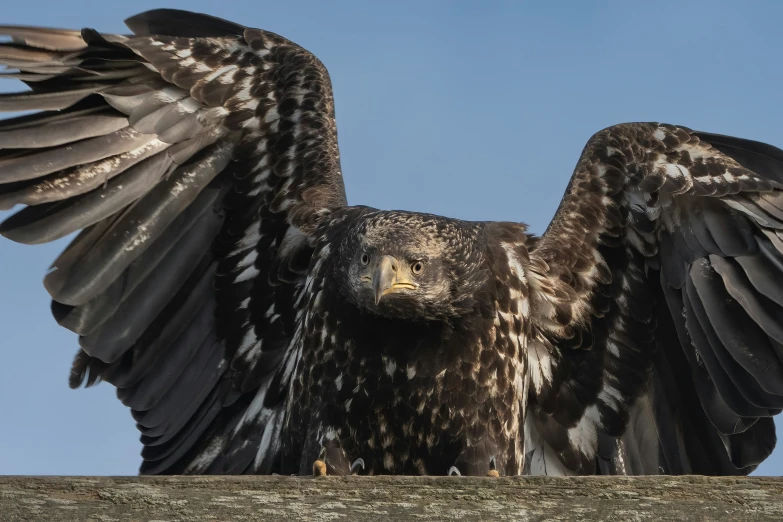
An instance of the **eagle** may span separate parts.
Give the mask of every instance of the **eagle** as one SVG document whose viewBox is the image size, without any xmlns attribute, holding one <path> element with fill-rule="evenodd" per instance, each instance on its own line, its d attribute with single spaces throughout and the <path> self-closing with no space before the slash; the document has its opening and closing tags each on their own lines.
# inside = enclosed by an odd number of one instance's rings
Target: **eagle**
<svg viewBox="0 0 783 522">
<path fill-rule="evenodd" d="M 588 140 L 550 225 L 537 237 L 521 223 L 464 221 L 436 215 L 348 205 L 342 176 L 331 84 L 326 68 L 312 53 L 276 34 L 201 14 L 161 8 L 126 19 L 131 35 L 7 25 L 0 28 L 3 76 L 26 82 L 29 91 L 0 95 L 0 110 L 28 113 L 0 121 L 0 209 L 24 206 L 0 225 L 2 236 L 23 244 L 41 244 L 79 232 L 44 277 L 55 321 L 80 337 L 70 376 L 71 388 L 108 381 L 131 412 L 141 436 L 141 474 L 418 474 L 425 475 L 748 474 L 773 451 L 776 440 L 773 418 L 783 407 L 783 151 L 767 144 L 660 123 L 622 123 L 599 131 Z"/>
</svg>

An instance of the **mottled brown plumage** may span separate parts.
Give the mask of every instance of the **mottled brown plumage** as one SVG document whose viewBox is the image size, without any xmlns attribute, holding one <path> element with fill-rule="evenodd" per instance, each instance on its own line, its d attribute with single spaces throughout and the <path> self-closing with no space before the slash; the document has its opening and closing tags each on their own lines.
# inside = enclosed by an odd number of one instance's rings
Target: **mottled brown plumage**
<svg viewBox="0 0 783 522">
<path fill-rule="evenodd" d="M 542 238 L 530 236 L 522 224 L 461 221 L 440 216 L 348 206 L 341 174 L 331 85 L 326 69 L 312 54 L 280 36 L 211 17 L 174 10 L 156 10 L 128 19 L 131 35 L 21 27 L 0 27 L 13 41 L 0 44 L 0 62 L 32 90 L 0 96 L 0 110 L 41 112 L 0 122 L 0 208 L 26 205 L 0 225 L 0 234 L 33 245 L 81 231 L 44 279 L 56 321 L 81 336 L 70 385 L 111 382 L 137 422 L 143 444 L 141 473 L 464 474 L 488 476 L 519 474 L 747 473 L 771 453 L 776 440 L 771 419 L 783 406 L 783 151 L 765 144 L 657 123 L 623 123 L 598 132 L 587 143 L 557 213 Z"/>
</svg>

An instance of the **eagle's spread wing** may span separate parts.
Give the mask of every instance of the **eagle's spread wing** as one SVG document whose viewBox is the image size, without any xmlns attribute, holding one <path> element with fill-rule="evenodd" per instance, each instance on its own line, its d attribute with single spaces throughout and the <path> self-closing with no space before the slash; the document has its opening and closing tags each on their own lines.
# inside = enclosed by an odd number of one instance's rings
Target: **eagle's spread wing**
<svg viewBox="0 0 783 522">
<path fill-rule="evenodd" d="M 171 10 L 144 12 L 126 22 L 136 36 L 102 35 L 92 30 L 73 31 L 20 27 L 0 28 L 13 41 L 0 45 L 0 62 L 12 70 L 4 75 L 23 80 L 33 91 L 0 96 L 1 111 L 42 111 L 0 122 L 0 208 L 28 205 L 0 225 L 0 234 L 22 243 L 42 243 L 83 230 L 55 262 L 45 281 L 56 321 L 80 335 L 80 348 L 71 375 L 71 386 L 105 380 L 117 386 L 119 399 L 131 408 L 144 442 L 142 473 L 222 473 L 263 472 L 273 470 L 285 394 L 296 359 L 288 350 L 315 226 L 330 209 L 345 205 L 329 75 L 312 54 L 279 36 L 206 16 Z"/>
<path fill-rule="evenodd" d="M 725 474 L 747 473 L 771 453 L 775 443 L 773 417 L 783 406 L 783 151 L 757 142 L 697 132 L 676 126 L 642 123 L 618 125 L 595 134 L 584 149 L 557 214 L 530 256 L 531 313 L 534 330 L 528 351 L 535 413 L 530 415 L 531 467 L 541 466 L 547 455 L 557 454 L 570 472 L 593 473 L 597 463 L 602 473 L 672 473 Z"/>
</svg>

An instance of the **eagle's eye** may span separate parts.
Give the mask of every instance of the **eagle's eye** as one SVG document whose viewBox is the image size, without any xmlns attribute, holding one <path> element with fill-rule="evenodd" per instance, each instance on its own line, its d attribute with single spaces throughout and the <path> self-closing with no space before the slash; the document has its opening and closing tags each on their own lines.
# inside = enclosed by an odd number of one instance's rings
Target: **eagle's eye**
<svg viewBox="0 0 783 522">
<path fill-rule="evenodd" d="M 418 275 L 422 273 L 424 269 L 424 265 L 421 261 L 417 261 L 413 263 L 412 262 L 411 269 L 413 273 L 414 274 Z"/>
<path fill-rule="evenodd" d="M 369 254 L 367 254 L 366 252 L 361 255 L 360 261 L 363 266 L 367 266 L 369 263 L 370 259 Z"/>
</svg>

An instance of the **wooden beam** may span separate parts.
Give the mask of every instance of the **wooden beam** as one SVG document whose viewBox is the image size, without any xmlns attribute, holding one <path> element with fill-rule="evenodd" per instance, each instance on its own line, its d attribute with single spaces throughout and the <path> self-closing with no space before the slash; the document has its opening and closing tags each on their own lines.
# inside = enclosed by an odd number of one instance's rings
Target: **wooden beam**
<svg viewBox="0 0 783 522">
<path fill-rule="evenodd" d="M 5 521 L 184 521 L 311 520 L 381 521 L 406 520 L 583 520 L 642 521 L 646 520 L 783 521 L 783 480 L 778 478 L 635 477 L 613 478 L 609 477 L 559 478 L 537 477 L 472 478 L 466 477 L 213 477 L 0 477 L 0 520 Z"/>
</svg>

